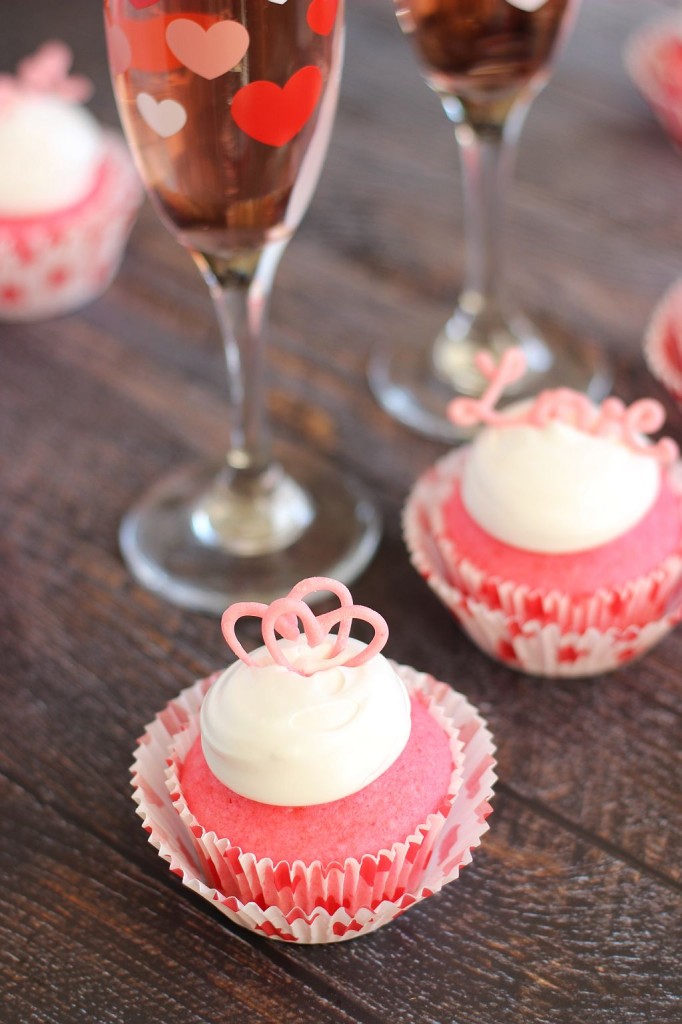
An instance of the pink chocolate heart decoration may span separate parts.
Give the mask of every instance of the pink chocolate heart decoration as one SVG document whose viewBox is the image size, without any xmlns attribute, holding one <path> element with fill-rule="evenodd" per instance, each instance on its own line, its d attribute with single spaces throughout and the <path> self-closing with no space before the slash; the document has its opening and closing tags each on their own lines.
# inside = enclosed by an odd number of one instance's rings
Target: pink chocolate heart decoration
<svg viewBox="0 0 682 1024">
<path fill-rule="evenodd" d="M 343 583 L 332 578 L 312 577 L 301 581 L 293 587 L 288 596 L 295 599 L 303 599 L 319 592 L 329 592 L 338 598 L 340 607 L 352 608 L 353 602 L 351 592 Z M 350 633 L 352 622 L 352 616 L 341 622 L 335 646 L 330 656 L 335 657 L 346 646 Z"/>
<path fill-rule="evenodd" d="M 330 35 L 335 23 L 338 7 L 338 0 L 313 0 L 308 9 L 307 16 L 307 22 L 312 31 L 320 35 Z"/>
<path fill-rule="evenodd" d="M 352 605 L 350 591 L 337 581 L 325 578 L 311 578 L 300 583 L 285 597 L 266 605 L 254 601 L 236 604 L 227 609 L 222 618 L 222 630 L 228 645 L 245 664 L 252 666 L 258 665 L 237 639 L 235 630 L 236 622 L 244 616 L 261 617 L 263 641 L 274 663 L 300 675 L 310 675 L 331 663 L 346 649 L 352 621 L 359 619 L 371 625 L 375 635 L 368 645 L 351 658 L 340 663 L 349 668 L 364 664 L 382 649 L 388 637 L 388 627 L 381 615 L 368 607 Z M 335 624 L 340 627 L 333 647 L 320 660 L 316 667 L 305 671 L 294 667 L 287 658 L 277 641 L 277 634 L 293 641 L 300 637 L 298 623 L 300 619 L 308 646 L 313 649 L 323 642 Z M 329 590 L 339 597 L 341 606 L 317 617 L 301 598 L 322 590 Z"/>
<path fill-rule="evenodd" d="M 166 41 L 173 54 L 185 67 L 208 80 L 212 80 L 230 71 L 242 60 L 249 46 L 249 35 L 247 29 L 239 22 L 228 20 L 219 21 L 206 29 L 190 18 L 178 18 L 170 22 L 166 30 Z"/>
</svg>

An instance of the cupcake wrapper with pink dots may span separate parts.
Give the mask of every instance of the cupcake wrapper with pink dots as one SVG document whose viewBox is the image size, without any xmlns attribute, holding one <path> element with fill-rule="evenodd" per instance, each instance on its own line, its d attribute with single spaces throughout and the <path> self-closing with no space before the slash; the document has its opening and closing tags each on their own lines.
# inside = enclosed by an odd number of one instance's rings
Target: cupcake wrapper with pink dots
<svg viewBox="0 0 682 1024">
<path fill-rule="evenodd" d="M 466 450 L 458 450 L 445 456 L 420 478 L 407 501 L 403 518 L 404 537 L 414 566 L 472 639 L 486 653 L 511 666 L 532 674 L 553 677 L 581 677 L 612 670 L 645 653 L 678 622 L 682 614 L 682 551 L 672 555 L 657 570 L 618 589 L 599 591 L 579 601 L 557 591 L 541 594 L 484 573 L 471 564 L 444 534 L 439 513 L 463 468 Z M 678 464 L 669 476 L 682 505 L 682 481 Z"/>
<path fill-rule="evenodd" d="M 330 865 L 279 862 L 257 858 L 204 831 L 183 802 L 176 770 L 198 735 L 198 714 L 204 696 L 215 677 L 203 680 L 183 692 L 149 726 L 138 747 L 133 768 L 134 798 L 151 842 L 184 884 L 215 904 L 229 919 L 261 935 L 287 941 L 314 943 L 339 941 L 363 935 L 390 921 L 458 876 L 460 868 L 471 861 L 471 853 L 486 830 L 494 780 L 494 747 L 486 725 L 466 699 L 429 676 L 403 666 L 394 666 L 411 693 L 423 701 L 449 734 L 455 767 L 444 804 L 406 840 L 377 854 Z"/>
<path fill-rule="evenodd" d="M 104 135 L 102 163 L 97 181 L 90 196 L 71 210 L 39 218 L 0 219 L 0 319 L 15 321 L 37 320 L 74 311 L 101 294 L 108 286 L 117 272 L 134 218 L 142 196 L 142 189 L 123 141 L 113 132 Z"/>
</svg>

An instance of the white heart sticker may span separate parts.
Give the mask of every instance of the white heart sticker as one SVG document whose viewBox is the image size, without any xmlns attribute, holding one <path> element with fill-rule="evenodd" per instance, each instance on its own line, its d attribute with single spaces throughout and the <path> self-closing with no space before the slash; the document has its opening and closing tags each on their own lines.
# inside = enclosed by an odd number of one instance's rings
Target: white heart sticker
<svg viewBox="0 0 682 1024">
<path fill-rule="evenodd" d="M 522 11 L 530 13 L 537 11 L 549 1 L 547 0 L 507 0 L 508 3 L 513 6 Z"/>
<path fill-rule="evenodd" d="M 179 102 L 169 99 L 158 101 L 151 95 L 147 93 L 140 93 L 136 98 L 137 109 L 147 125 L 162 138 L 168 138 L 181 131 L 187 120 L 187 113 L 184 107 Z"/>
</svg>

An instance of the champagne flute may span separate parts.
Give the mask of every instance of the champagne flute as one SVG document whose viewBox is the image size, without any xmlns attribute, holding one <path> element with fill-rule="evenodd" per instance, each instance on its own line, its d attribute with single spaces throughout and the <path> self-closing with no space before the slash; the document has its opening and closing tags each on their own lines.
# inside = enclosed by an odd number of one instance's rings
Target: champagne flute
<svg viewBox="0 0 682 1024">
<path fill-rule="evenodd" d="M 158 483 L 124 516 L 119 539 L 126 563 L 140 582 L 179 606 L 216 613 L 238 600 L 270 601 L 307 575 L 329 575 L 348 583 L 360 573 L 375 551 L 380 531 L 377 513 L 360 483 L 299 452 L 291 475 L 273 454 L 264 396 L 264 334 L 272 282 L 279 262 L 312 197 L 326 153 L 336 107 L 342 63 L 344 31 L 344 0 L 103 0 L 112 81 L 124 129 L 153 206 L 168 229 L 189 252 L 208 286 L 223 338 L 228 371 L 230 420 L 228 451 L 222 463 L 184 467 Z"/>
<path fill-rule="evenodd" d="M 508 347 L 521 346 L 530 370 L 511 397 L 516 401 L 547 387 L 569 386 L 586 392 L 596 400 L 608 391 L 610 378 L 602 358 L 591 345 L 576 340 L 554 324 L 535 325 L 509 301 L 502 282 L 501 225 L 504 201 L 519 137 L 530 104 L 549 79 L 552 58 L 575 17 L 580 0 L 395 0 L 399 23 L 416 45 L 427 84 L 436 92 L 454 129 L 461 160 L 465 222 L 465 277 L 455 311 L 436 338 L 426 346 L 407 339 L 378 350 L 369 365 L 370 386 L 383 407 L 395 417 L 425 435 L 448 441 L 462 440 L 468 433 L 449 422 L 446 412 L 449 401 L 458 394 L 479 396 L 486 385 L 475 365 L 476 354 L 483 350 L 498 358 Z"/>
</svg>

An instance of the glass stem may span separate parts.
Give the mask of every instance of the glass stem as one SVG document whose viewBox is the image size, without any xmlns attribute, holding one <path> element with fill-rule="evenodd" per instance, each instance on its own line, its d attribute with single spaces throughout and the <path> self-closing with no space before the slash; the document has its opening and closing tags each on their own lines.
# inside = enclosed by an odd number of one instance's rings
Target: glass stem
<svg viewBox="0 0 682 1024">
<path fill-rule="evenodd" d="M 453 123 L 461 161 L 464 202 L 465 262 L 463 287 L 453 314 L 436 339 L 432 354 L 433 368 L 438 378 L 456 391 L 465 394 L 480 395 L 487 384 L 476 365 L 476 355 L 483 350 L 498 355 L 507 348 L 519 343 L 506 306 L 502 276 L 503 224 L 508 191 L 523 123 L 537 87 L 533 85 L 509 95 L 471 100 L 449 96 L 441 97 L 446 114 Z"/>
<path fill-rule="evenodd" d="M 223 339 L 227 366 L 230 407 L 229 442 L 224 469 L 198 504 L 192 518 L 194 530 L 201 541 L 242 556 L 265 554 L 286 548 L 297 539 L 313 518 L 313 509 L 307 494 L 283 470 L 273 458 L 265 395 L 265 329 L 273 279 L 286 245 L 284 240 L 232 258 L 222 258 L 199 252 L 191 253 L 209 288 Z"/>
<path fill-rule="evenodd" d="M 501 305 L 503 284 L 501 277 L 503 234 L 502 230 L 510 181 L 514 166 L 519 138 L 532 97 L 520 95 L 501 119 L 486 119 L 480 107 L 471 108 L 459 101 L 455 125 L 455 134 L 461 159 L 466 245 L 464 287 L 460 303 L 470 315 L 475 316 L 487 309 L 497 309 Z"/>
<path fill-rule="evenodd" d="M 272 462 L 270 431 L 265 409 L 265 330 L 273 280 L 285 246 L 281 243 L 231 260 L 200 254 L 194 256 L 208 286 L 221 332 L 227 365 L 230 406 L 229 445 L 225 460 L 237 477 L 243 472 L 251 476 L 258 475 Z"/>
</svg>

